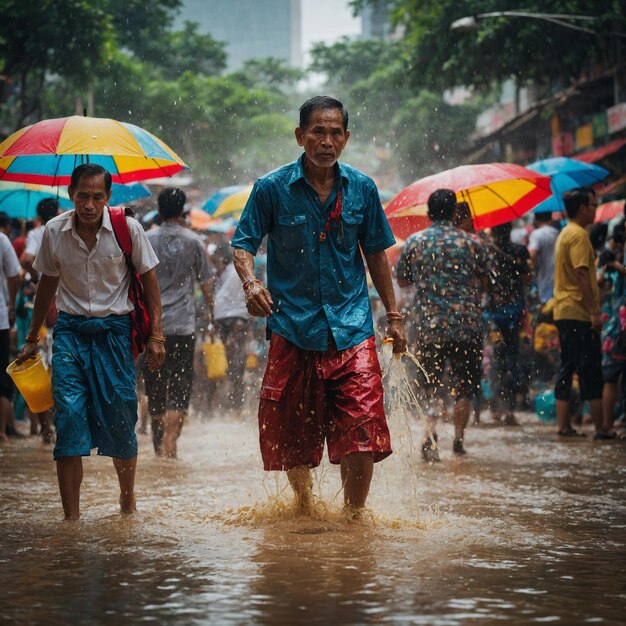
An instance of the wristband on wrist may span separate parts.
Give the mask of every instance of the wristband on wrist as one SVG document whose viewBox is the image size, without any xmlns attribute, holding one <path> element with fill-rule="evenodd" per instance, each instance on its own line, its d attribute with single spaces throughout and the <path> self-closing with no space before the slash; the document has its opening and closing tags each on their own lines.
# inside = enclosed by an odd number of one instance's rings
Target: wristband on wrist
<svg viewBox="0 0 626 626">
<path fill-rule="evenodd" d="M 404 319 L 404 315 L 397 311 L 390 311 L 386 313 L 387 320 L 390 322 L 393 321 L 403 321 Z"/>
<path fill-rule="evenodd" d="M 31 343 L 38 344 L 39 342 L 39 336 L 33 336 L 29 334 L 25 337 L 25 342 L 27 343 Z"/>
<path fill-rule="evenodd" d="M 243 290 L 246 291 L 249 286 L 254 283 L 258 283 L 260 286 L 261 282 L 260 280 L 256 278 L 245 280 L 242 286 Z"/>
<path fill-rule="evenodd" d="M 154 341 L 160 343 L 165 343 L 165 338 L 161 336 L 161 337 L 151 335 L 150 337 L 149 335 L 148 341 Z"/>
</svg>

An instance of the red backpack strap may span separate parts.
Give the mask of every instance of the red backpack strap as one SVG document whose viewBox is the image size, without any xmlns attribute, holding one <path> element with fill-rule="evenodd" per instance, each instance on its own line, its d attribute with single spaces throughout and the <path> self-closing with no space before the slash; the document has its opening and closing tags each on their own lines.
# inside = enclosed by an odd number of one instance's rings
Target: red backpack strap
<svg viewBox="0 0 626 626">
<path fill-rule="evenodd" d="M 123 252 L 127 256 L 131 256 L 132 252 L 132 242 L 126 218 L 126 207 L 108 207 L 113 231 L 119 245 Z"/>
</svg>

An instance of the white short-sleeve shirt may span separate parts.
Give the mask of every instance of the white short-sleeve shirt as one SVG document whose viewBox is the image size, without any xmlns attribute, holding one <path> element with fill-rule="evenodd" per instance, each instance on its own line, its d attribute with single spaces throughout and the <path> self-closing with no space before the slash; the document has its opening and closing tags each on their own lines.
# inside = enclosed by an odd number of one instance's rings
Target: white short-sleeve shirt
<svg viewBox="0 0 626 626">
<path fill-rule="evenodd" d="M 0 277 L 1 281 L 0 288 L 0 329 L 3 330 L 9 329 L 9 320 L 7 303 L 6 284 L 6 279 L 15 277 L 19 274 L 21 267 L 13 246 L 10 240 L 4 233 L 0 233 Z"/>
<path fill-rule="evenodd" d="M 42 238 L 46 226 L 42 225 L 37 227 L 30 231 L 27 235 L 25 247 L 24 254 L 29 254 L 34 257 L 37 253 L 41 244 Z"/>
<path fill-rule="evenodd" d="M 45 275 L 59 278 L 56 305 L 59 310 L 70 314 L 91 317 L 104 317 L 110 314 L 127 314 L 134 308 L 128 296 L 130 276 L 124 255 L 116 240 L 108 211 L 105 207 L 101 227 L 97 234 L 96 245 L 90 251 L 75 230 L 74 210 L 68 211 L 50 220 L 46 225 L 39 250 L 33 264 L 35 270 Z M 132 260 L 135 268 L 141 275 L 156 266 L 158 260 L 142 227 L 136 219 L 127 218 L 132 244 Z"/>
</svg>

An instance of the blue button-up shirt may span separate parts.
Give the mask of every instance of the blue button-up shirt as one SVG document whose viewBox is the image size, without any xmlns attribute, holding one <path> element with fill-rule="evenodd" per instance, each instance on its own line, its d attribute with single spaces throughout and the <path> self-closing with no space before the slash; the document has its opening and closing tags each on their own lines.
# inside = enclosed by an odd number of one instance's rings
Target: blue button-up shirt
<svg viewBox="0 0 626 626">
<path fill-rule="evenodd" d="M 376 187 L 371 179 L 352 167 L 338 163 L 335 167 L 335 186 L 323 208 L 317 194 L 305 179 L 303 156 L 299 159 L 260 178 L 255 184 L 232 241 L 232 246 L 255 254 L 264 236 L 268 234 L 267 249 L 267 265 L 268 287 L 274 303 L 273 312 L 267 323 L 268 333 L 275 332 L 304 350 L 327 351 L 329 329 L 339 350 L 354 346 L 374 334 L 363 259 L 358 246 L 367 255 L 389 248 L 395 241 L 383 210 Z M 339 187 L 342 191 L 342 211 L 339 221 L 331 221 L 331 228 L 325 241 L 320 241 L 320 233 L 324 231 L 330 213 L 334 208 Z"/>
</svg>

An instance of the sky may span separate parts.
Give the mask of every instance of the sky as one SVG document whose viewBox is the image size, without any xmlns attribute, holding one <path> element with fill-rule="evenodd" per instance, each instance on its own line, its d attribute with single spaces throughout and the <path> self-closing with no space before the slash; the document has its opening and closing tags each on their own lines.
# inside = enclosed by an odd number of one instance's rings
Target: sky
<svg viewBox="0 0 626 626">
<path fill-rule="evenodd" d="M 302 38 L 302 46 L 305 63 L 308 59 L 307 54 L 313 43 L 319 42 L 332 43 L 344 36 L 354 37 L 360 35 L 361 29 L 360 18 L 353 17 L 348 0 L 301 0 Z"/>
</svg>

